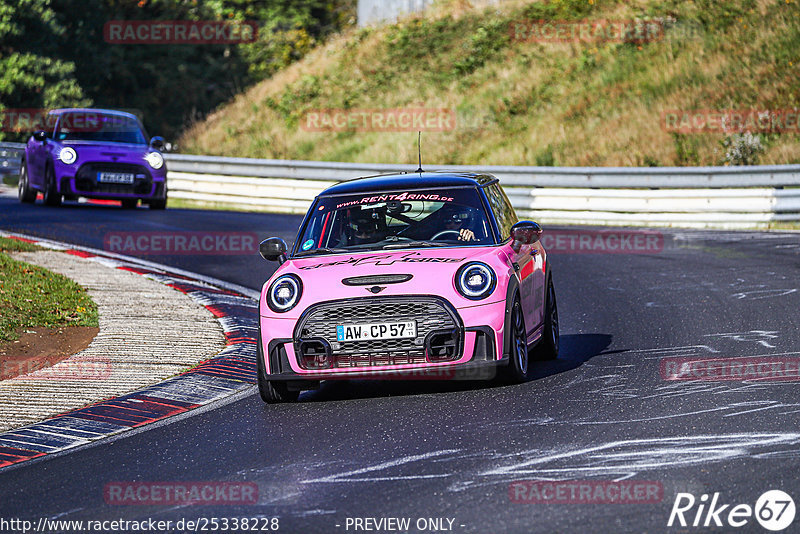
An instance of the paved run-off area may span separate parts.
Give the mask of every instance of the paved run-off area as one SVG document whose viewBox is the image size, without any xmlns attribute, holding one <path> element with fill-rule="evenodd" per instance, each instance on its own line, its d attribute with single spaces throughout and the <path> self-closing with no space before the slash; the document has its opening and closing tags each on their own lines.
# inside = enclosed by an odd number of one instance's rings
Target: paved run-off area
<svg viewBox="0 0 800 534">
<path fill-rule="evenodd" d="M 20 427 L 98 401 L 123 394 L 160 381 L 212 357 L 226 346 L 225 337 L 217 318 L 207 309 L 183 293 L 156 281 L 132 272 L 66 252 L 48 250 L 10 254 L 16 259 L 40 266 L 68 277 L 85 287 L 98 307 L 100 332 L 86 349 L 50 367 L 0 382 L 0 431 Z"/>
</svg>

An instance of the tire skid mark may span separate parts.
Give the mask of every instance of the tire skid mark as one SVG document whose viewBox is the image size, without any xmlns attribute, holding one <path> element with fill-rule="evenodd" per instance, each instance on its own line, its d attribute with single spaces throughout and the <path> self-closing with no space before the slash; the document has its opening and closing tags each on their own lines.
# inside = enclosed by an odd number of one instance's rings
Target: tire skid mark
<svg viewBox="0 0 800 534">
<path fill-rule="evenodd" d="M 795 457 L 800 456 L 800 433 L 731 433 L 618 440 L 582 447 L 566 446 L 560 450 L 534 449 L 504 453 L 492 450 L 477 454 L 458 449 L 444 449 L 390 459 L 356 469 L 345 469 L 341 466 L 317 466 L 317 470 L 328 470 L 328 474 L 321 474 L 301 481 L 302 484 L 356 484 L 427 479 L 442 479 L 447 485 L 447 491 L 458 492 L 525 479 L 561 481 L 600 478 L 618 481 L 638 476 L 653 470 L 686 467 L 734 460 L 740 458 L 766 458 L 774 456 Z M 791 447 L 778 450 L 770 450 L 778 447 Z"/>
<path fill-rule="evenodd" d="M 618 481 L 636 476 L 652 470 L 685 467 L 744 458 L 768 457 L 775 454 L 798 453 L 797 449 L 773 451 L 763 450 L 774 447 L 797 446 L 800 442 L 800 433 L 743 433 L 739 434 L 716 434 L 612 441 L 598 445 L 548 453 L 538 450 L 508 454 L 505 464 L 494 468 L 479 470 L 472 475 L 472 479 L 454 483 L 447 489 L 457 492 L 481 486 L 500 484 L 520 479 L 555 480 L 575 480 L 596 477 Z M 520 462 L 519 456 L 529 457 Z"/>
<path fill-rule="evenodd" d="M 447 449 L 412 455 L 385 461 L 375 465 L 334 474 L 312 479 L 301 481 L 305 484 L 323 483 L 376 481 L 421 479 L 432 478 L 439 478 L 451 476 L 449 473 L 422 475 L 372 476 L 364 477 L 356 476 L 382 471 L 393 468 L 415 463 L 445 455 L 450 455 L 460 452 L 460 449 Z"/>
<path fill-rule="evenodd" d="M 785 288 L 783 289 L 769 289 L 746 291 L 732 294 L 730 298 L 735 298 L 738 300 L 756 300 L 784 296 L 798 292 L 796 288 Z"/>
</svg>

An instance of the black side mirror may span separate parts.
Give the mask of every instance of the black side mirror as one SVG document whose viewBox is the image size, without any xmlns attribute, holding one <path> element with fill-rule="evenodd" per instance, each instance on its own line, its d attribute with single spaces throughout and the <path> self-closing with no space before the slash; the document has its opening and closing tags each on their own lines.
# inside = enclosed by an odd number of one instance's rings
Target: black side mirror
<svg viewBox="0 0 800 534">
<path fill-rule="evenodd" d="M 282 264 L 286 259 L 287 244 L 283 239 L 276 237 L 272 237 L 261 242 L 259 246 L 259 252 L 263 258 L 269 261 L 278 261 Z"/>
<path fill-rule="evenodd" d="M 520 221 L 511 227 L 511 237 L 513 241 L 512 246 L 515 252 L 518 252 L 523 245 L 528 245 L 539 241 L 543 232 L 542 228 L 538 223 L 531 221 Z"/>
<path fill-rule="evenodd" d="M 34 132 L 33 135 L 34 140 L 38 141 L 43 143 L 46 142 L 47 136 L 47 132 L 43 130 L 41 130 Z"/>
<path fill-rule="evenodd" d="M 163 137 L 159 136 L 155 136 L 151 138 L 149 145 L 152 148 L 156 150 L 163 151 L 165 146 L 165 141 Z"/>
</svg>

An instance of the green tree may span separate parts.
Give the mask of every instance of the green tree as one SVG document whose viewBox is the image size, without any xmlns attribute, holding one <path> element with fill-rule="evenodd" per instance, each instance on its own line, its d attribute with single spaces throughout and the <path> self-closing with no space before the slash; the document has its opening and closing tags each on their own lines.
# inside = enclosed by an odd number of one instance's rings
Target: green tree
<svg viewBox="0 0 800 534">
<path fill-rule="evenodd" d="M 0 108 L 46 108 L 87 105 L 139 111 L 151 135 L 176 137 L 182 129 L 251 85 L 301 57 L 326 36 L 353 21 L 355 0 L 279 0 L 267 2 L 260 0 L 0 0 Z M 259 26 L 258 39 L 255 43 L 234 45 L 218 44 L 109 44 L 104 40 L 103 25 L 114 20 L 217 20 L 256 21 Z"/>
<path fill-rule="evenodd" d="M 75 75 L 76 68 L 74 63 L 57 57 L 56 41 L 65 33 L 48 1 L 26 0 L 0 0 L 0 112 L 22 108 L 27 109 L 39 109 L 60 106 L 71 106 L 90 105 L 91 99 L 87 98 Z M 21 140 L 31 132 L 16 130 L 20 125 L 9 120 L 10 114 L 2 113 L 3 126 L 0 130 L 0 140 Z"/>
</svg>

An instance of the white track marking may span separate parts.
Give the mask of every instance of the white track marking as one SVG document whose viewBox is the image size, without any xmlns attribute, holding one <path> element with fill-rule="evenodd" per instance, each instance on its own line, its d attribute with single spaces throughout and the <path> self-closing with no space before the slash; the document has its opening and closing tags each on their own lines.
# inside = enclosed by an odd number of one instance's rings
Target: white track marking
<svg viewBox="0 0 800 534">
<path fill-rule="evenodd" d="M 739 300 L 747 299 L 748 300 L 756 300 L 783 296 L 797 292 L 797 289 L 793 288 L 789 289 L 770 289 L 750 291 L 735 293 L 730 296 Z"/>
<path fill-rule="evenodd" d="M 414 475 L 394 477 L 374 477 L 360 478 L 352 479 L 353 475 L 358 475 L 375 472 L 412 463 L 426 460 L 440 456 L 459 452 L 459 449 L 448 449 L 421 454 L 408 456 L 391 460 L 367 467 L 303 481 L 305 484 L 325 482 L 331 483 L 344 482 L 390 480 L 435 478 L 445 476 L 450 476 L 450 474 L 438 475 Z"/>
</svg>

